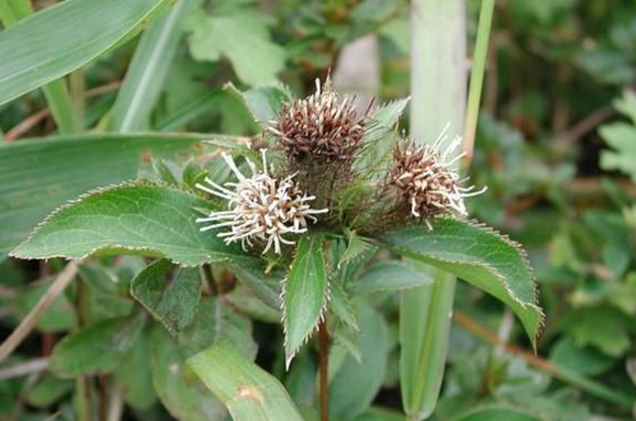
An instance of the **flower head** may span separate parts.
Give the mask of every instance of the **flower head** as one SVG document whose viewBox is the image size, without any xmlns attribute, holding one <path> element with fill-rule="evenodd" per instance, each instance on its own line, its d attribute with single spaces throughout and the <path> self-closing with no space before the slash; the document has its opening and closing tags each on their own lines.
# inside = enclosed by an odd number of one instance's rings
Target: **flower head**
<svg viewBox="0 0 636 421">
<path fill-rule="evenodd" d="M 315 215 L 325 213 L 329 209 L 313 210 L 308 203 L 316 198 L 303 193 L 292 179 L 293 175 L 281 180 L 271 176 L 267 168 L 266 151 L 262 149 L 263 170 L 259 171 L 251 161 L 246 160 L 252 172 L 252 176 L 248 178 L 240 172 L 231 156 L 224 153 L 222 156 L 237 178 L 237 182 L 228 182 L 221 186 L 209 178 L 204 179 L 206 184 L 196 184 L 196 188 L 228 201 L 228 210 L 211 212 L 207 217 L 197 218 L 196 222 L 207 224 L 199 229 L 205 231 L 228 226 L 229 230 L 218 234 L 227 244 L 240 240 L 244 249 L 248 246 L 252 247 L 254 240 L 266 243 L 263 254 L 273 248 L 276 254 L 281 254 L 281 244 L 295 244 L 283 235 L 301 234 L 307 231 L 307 219 L 317 222 Z"/>
<path fill-rule="evenodd" d="M 464 187 L 460 186 L 470 178 L 460 179 L 459 172 L 452 167 L 466 153 L 454 154 L 457 147 L 461 145 L 461 138 L 457 137 L 450 142 L 444 151 L 440 151 L 440 147 L 446 140 L 447 125 L 438 138 L 432 145 L 417 146 L 406 140 L 399 141 L 394 151 L 394 163 L 389 172 L 387 186 L 396 189 L 399 193 L 399 200 L 409 203 L 411 215 L 418 218 L 424 218 L 427 223 L 430 218 L 440 215 L 454 213 L 460 216 L 466 216 L 467 212 L 464 203 L 464 198 L 482 194 L 487 188 L 476 191 L 474 186 Z"/>
<path fill-rule="evenodd" d="M 355 156 L 355 152 L 360 144 L 365 130 L 363 119 L 359 117 L 351 98 L 342 98 L 326 84 L 321 91 L 320 79 L 316 79 L 316 92 L 309 97 L 285 104 L 277 120 L 270 121 L 267 127 L 268 131 L 279 138 L 279 142 L 291 160 L 297 160 L 309 155 L 314 159 L 323 158 L 331 161 L 338 160 L 350 160 Z"/>
</svg>

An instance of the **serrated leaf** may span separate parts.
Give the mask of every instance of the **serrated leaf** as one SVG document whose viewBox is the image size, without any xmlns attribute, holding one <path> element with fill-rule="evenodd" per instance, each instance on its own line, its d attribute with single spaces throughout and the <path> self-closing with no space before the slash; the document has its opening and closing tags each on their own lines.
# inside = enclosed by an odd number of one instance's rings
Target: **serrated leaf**
<svg viewBox="0 0 636 421">
<path fill-rule="evenodd" d="M 436 219 L 431 230 L 424 226 L 417 226 L 406 228 L 381 236 L 382 241 L 394 251 L 451 273 L 496 297 L 511 307 L 522 323 L 528 335 L 534 343 L 542 328 L 544 317 L 542 310 L 538 305 L 535 279 L 522 249 L 513 242 L 492 230 L 470 222 L 451 219 Z"/>
<path fill-rule="evenodd" d="M 205 263 L 229 261 L 254 264 L 255 259 L 245 255 L 238 245 L 227 246 L 214 232 L 200 232 L 195 220 L 200 214 L 196 209 L 210 209 L 210 202 L 184 191 L 149 183 L 131 183 L 94 191 L 62 207 L 47 218 L 26 241 L 21 244 L 11 253 L 14 257 L 27 259 L 60 257 L 80 259 L 93 254 L 110 254 L 130 252 L 147 256 L 164 257 L 184 266 L 193 266 Z"/>
<path fill-rule="evenodd" d="M 25 141 L 8 143 L 0 146 L 0 252 L 11 249 L 24 239 L 45 216 L 64 203 L 92 189 L 137 178 L 138 171 L 152 158 L 157 159 L 173 156 L 179 152 L 184 152 L 189 156 L 197 153 L 197 143 L 206 138 L 198 135 L 163 135 L 159 134 L 127 135 L 96 135 L 92 134 L 72 137 L 55 137 L 44 139 L 29 139 Z"/>
<path fill-rule="evenodd" d="M 173 266 L 170 262 L 162 259 L 150 265 L 136 276 L 131 283 L 131 295 L 150 312 L 153 317 L 162 323 L 170 333 L 175 334 L 185 328 L 192 322 L 197 311 L 201 294 L 201 282 L 199 270 L 195 268 L 177 268 L 172 279 L 168 275 Z"/>
<path fill-rule="evenodd" d="M 97 373 L 102 374 L 111 372 L 117 368 L 125 355 L 137 338 L 144 324 L 145 319 L 142 315 L 138 314 L 132 317 L 113 318 L 95 323 L 79 330 L 66 337 L 56 345 L 53 351 L 49 367 L 54 374 L 64 378 Z"/>
<path fill-rule="evenodd" d="M 389 261 L 376 263 L 365 269 L 352 287 L 352 291 L 356 293 L 368 293 L 382 291 L 386 291 L 408 289 L 431 284 L 432 278 L 428 275 L 414 269 L 410 266 L 402 262 Z"/>
<path fill-rule="evenodd" d="M 359 330 L 357 317 L 357 313 L 352 303 L 344 290 L 340 284 L 334 282 L 330 285 L 331 291 L 331 296 L 330 307 L 339 320 L 349 327 L 357 331 Z"/>
<path fill-rule="evenodd" d="M 198 14 L 191 22 L 192 33 L 188 41 L 192 57 L 200 61 L 217 61 L 222 57 L 226 57 L 232 64 L 233 68 L 241 81 L 252 86 L 261 86 L 276 83 L 276 74 L 283 69 L 285 60 L 285 53 L 282 48 L 269 40 L 269 32 L 267 26 L 261 15 L 245 11 L 238 13 L 221 16 L 209 16 L 204 13 Z"/>
<path fill-rule="evenodd" d="M 92 60 L 138 30 L 142 22 L 150 19 L 159 8 L 168 4 L 168 0 L 110 0 L 106 2 L 99 0 L 69 0 L 45 9 L 25 19 L 19 23 L 0 33 L 0 55 L 3 59 L 0 63 L 0 105 L 67 74 Z"/>
<path fill-rule="evenodd" d="M 316 328 L 323 315 L 328 297 L 328 284 L 326 262 L 323 250 L 323 242 L 324 236 L 320 233 L 308 233 L 302 236 L 296 248 L 296 254 L 284 284 L 283 293 L 283 323 L 285 334 L 285 355 L 287 368 L 298 350 L 306 341 Z"/>
<path fill-rule="evenodd" d="M 284 388 L 277 379 L 246 358 L 237 348 L 226 341 L 222 341 L 189 359 L 188 364 L 205 385 L 224 403 L 235 421 L 299 421 L 303 420 Z"/>
<path fill-rule="evenodd" d="M 346 231 L 347 243 L 347 247 L 340 257 L 338 262 L 338 266 L 348 263 L 356 259 L 361 258 L 366 254 L 370 252 L 375 246 L 364 238 L 359 236 L 355 231 L 348 230 Z"/>
</svg>

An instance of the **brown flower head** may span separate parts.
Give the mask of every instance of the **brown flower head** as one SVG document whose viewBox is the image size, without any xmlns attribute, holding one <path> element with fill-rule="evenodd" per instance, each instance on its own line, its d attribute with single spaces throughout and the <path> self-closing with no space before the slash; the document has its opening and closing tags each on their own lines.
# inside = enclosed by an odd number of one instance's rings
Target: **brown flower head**
<svg viewBox="0 0 636 421">
<path fill-rule="evenodd" d="M 487 188 L 476 191 L 474 186 L 466 187 L 460 185 L 469 179 L 460 179 L 459 173 L 453 168 L 453 164 L 465 155 L 462 153 L 452 156 L 454 151 L 461 143 L 461 138 L 458 137 L 451 141 L 447 148 L 441 153 L 438 148 L 446 140 L 445 129 L 433 145 L 418 146 L 405 139 L 398 142 L 393 154 L 394 162 L 389 172 L 386 187 L 397 191 L 399 202 L 409 207 L 411 216 L 424 219 L 427 223 L 432 218 L 439 215 L 454 214 L 465 217 L 467 213 L 464 203 L 464 198 L 473 196 L 483 193 Z"/>
<path fill-rule="evenodd" d="M 364 120 L 358 115 L 351 98 L 341 98 L 339 94 L 331 89 L 329 82 L 321 89 L 320 80 L 316 78 L 316 91 L 313 95 L 284 105 L 278 119 L 268 122 L 267 130 L 278 138 L 280 144 L 291 161 L 299 161 L 308 156 L 317 159 L 323 158 L 328 161 L 345 160 L 352 160 L 364 134 Z"/>
</svg>

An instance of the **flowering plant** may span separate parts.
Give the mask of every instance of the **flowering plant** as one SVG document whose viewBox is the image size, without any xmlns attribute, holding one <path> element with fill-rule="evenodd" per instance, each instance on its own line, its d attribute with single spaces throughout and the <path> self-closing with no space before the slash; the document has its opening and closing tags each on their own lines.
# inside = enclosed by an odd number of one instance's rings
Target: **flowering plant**
<svg viewBox="0 0 636 421">
<path fill-rule="evenodd" d="M 355 279 L 356 272 L 377 259 L 377 250 L 384 248 L 411 261 L 418 260 L 458 276 L 511 305 L 533 341 L 540 331 L 544 316 L 536 303 L 534 279 L 523 252 L 515 243 L 478 223 L 465 219 L 467 212 L 464 200 L 486 190 L 465 186 L 455 163 L 464 155 L 456 152 L 462 141 L 457 136 L 449 140 L 447 127 L 431 145 L 419 146 L 396 128 L 407 99 L 358 113 L 352 98 L 344 98 L 332 89 L 328 80 L 323 87 L 318 80 L 314 95 L 293 101 L 285 91 L 266 89 L 253 91 L 243 97 L 263 127 L 263 133 L 250 141 L 249 145 L 216 138 L 203 143 L 214 147 L 209 170 L 192 170 L 194 163 L 188 164 L 176 183 L 174 176 L 160 176 L 163 182 L 128 183 L 94 191 L 52 213 L 12 255 L 24 258 L 82 258 L 89 255 L 128 252 L 162 257 L 182 266 L 199 266 L 228 269 L 266 303 L 280 311 L 285 335 L 285 350 L 287 365 L 320 324 L 336 340 L 345 341 L 359 330 L 352 301 L 358 291 L 369 287 Z M 383 278 L 381 288 L 402 288 L 401 279 Z M 422 272 L 415 284 L 431 282 L 429 276 Z M 219 290 L 212 276 L 207 277 L 212 289 Z"/>
</svg>

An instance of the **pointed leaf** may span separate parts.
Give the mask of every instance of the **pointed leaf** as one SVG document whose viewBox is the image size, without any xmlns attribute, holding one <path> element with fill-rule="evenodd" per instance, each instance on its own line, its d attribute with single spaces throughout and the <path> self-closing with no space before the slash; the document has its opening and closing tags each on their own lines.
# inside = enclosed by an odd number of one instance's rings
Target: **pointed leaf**
<svg viewBox="0 0 636 421">
<path fill-rule="evenodd" d="M 134 278 L 131 284 L 131 295 L 149 311 L 153 317 L 162 323 L 173 335 L 182 330 L 192 322 L 197 311 L 201 294 L 201 281 L 198 269 L 190 268 L 181 268 L 176 270 L 172 280 L 168 275 L 173 265 L 168 261 L 162 259 L 147 267 Z"/>
<path fill-rule="evenodd" d="M 537 304 L 537 295 L 535 279 L 524 253 L 518 245 L 488 228 L 470 222 L 451 219 L 439 219 L 434 222 L 432 231 L 424 226 L 416 226 L 402 229 L 382 236 L 382 239 L 388 247 L 396 252 L 452 273 L 470 283 L 496 297 L 511 307 L 521 321 L 528 335 L 534 343 L 542 328 L 544 317 L 542 310 Z"/>
<path fill-rule="evenodd" d="M 296 254 L 283 288 L 283 322 L 285 333 L 285 347 L 286 363 L 287 367 L 298 350 L 306 341 L 316 328 L 323 314 L 327 302 L 328 290 L 328 285 L 326 263 L 323 251 L 323 235 L 319 233 L 308 233 L 301 238 L 297 247 Z"/>
<path fill-rule="evenodd" d="M 277 379 L 246 358 L 237 348 L 226 341 L 222 341 L 189 359 L 188 364 L 204 383 L 226 406 L 235 421 L 299 421 L 303 420 L 284 388 Z"/>
<path fill-rule="evenodd" d="M 164 257 L 184 266 L 193 266 L 211 262 L 234 261 L 254 264 L 254 258 L 246 256 L 238 245 L 227 246 L 214 232 L 200 232 L 195 220 L 200 214 L 196 209 L 210 209 L 210 202 L 186 192 L 165 186 L 147 183 L 131 183 L 94 191 L 60 208 L 46 219 L 27 240 L 17 247 L 12 253 L 14 257 L 27 259 L 60 257 L 80 259 L 93 254 L 114 254 L 128 252 L 149 256 Z"/>
</svg>

